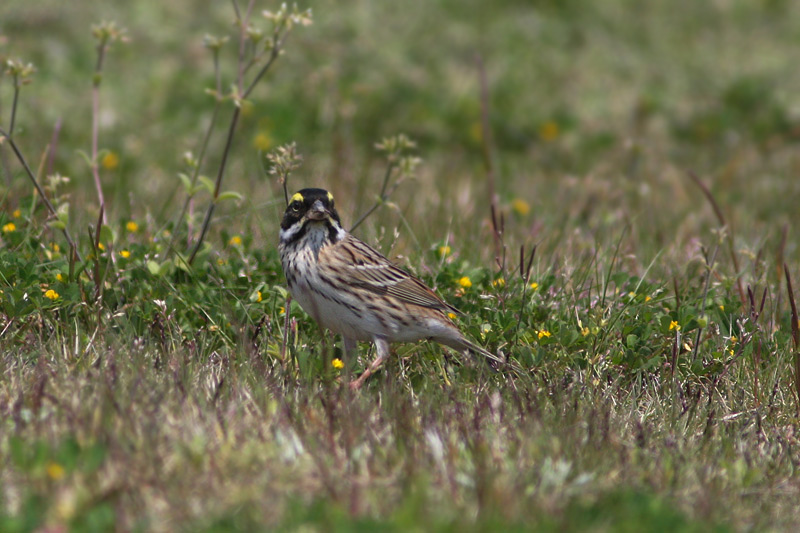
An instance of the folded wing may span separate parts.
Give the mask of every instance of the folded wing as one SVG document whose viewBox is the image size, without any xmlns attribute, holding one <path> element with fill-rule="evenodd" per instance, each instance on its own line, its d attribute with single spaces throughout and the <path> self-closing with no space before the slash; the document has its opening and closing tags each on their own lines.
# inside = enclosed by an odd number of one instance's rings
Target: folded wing
<svg viewBox="0 0 800 533">
<path fill-rule="evenodd" d="M 454 308 L 446 303 L 421 281 L 394 265 L 381 254 L 361 241 L 348 235 L 346 239 L 336 245 L 348 251 L 341 256 L 351 259 L 344 265 L 336 265 L 336 274 L 345 283 L 357 286 L 381 295 L 390 295 L 404 302 L 448 312 L 459 312 Z"/>
</svg>

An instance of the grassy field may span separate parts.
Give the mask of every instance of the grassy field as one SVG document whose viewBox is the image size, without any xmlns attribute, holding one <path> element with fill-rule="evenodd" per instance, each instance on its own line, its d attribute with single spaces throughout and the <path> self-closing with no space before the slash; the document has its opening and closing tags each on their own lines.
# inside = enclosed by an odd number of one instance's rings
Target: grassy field
<svg viewBox="0 0 800 533">
<path fill-rule="evenodd" d="M 0 12 L 0 531 L 690 531 L 797 530 L 800 518 L 797 318 L 787 280 L 800 287 L 800 150 L 800 4 L 786 0 L 693 2 L 677 8 L 671 0 L 354 2 L 312 1 L 296 12 L 268 2 L 130 2 L 5 0 Z M 397 345 L 395 356 L 356 394 L 345 385 L 373 356 L 368 345 L 340 370 L 341 343 L 288 300 L 275 243 L 285 198 L 279 176 L 292 141 L 303 160 L 288 178 L 288 190 L 317 185 L 332 190 L 345 226 L 378 205 L 355 233 L 431 285 L 464 314 L 457 319 L 472 339 L 515 360 L 524 372 L 494 372 L 429 343 Z M 402 132 L 416 143 L 402 150 L 387 150 Z"/>
</svg>

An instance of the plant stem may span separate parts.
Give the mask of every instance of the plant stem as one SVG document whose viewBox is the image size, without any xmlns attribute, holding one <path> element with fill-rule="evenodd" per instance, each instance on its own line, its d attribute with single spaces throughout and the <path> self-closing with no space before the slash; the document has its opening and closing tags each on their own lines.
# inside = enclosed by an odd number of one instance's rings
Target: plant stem
<svg viewBox="0 0 800 533">
<path fill-rule="evenodd" d="M 352 232 L 369 216 L 381 205 L 385 203 L 390 193 L 386 191 L 392 171 L 398 166 L 395 162 L 390 162 L 387 167 L 379 196 L 379 200 L 374 203 L 371 208 L 360 217 L 352 226 L 349 231 Z"/>
<path fill-rule="evenodd" d="M 204 220 L 200 235 L 188 260 L 188 265 L 192 264 L 206 236 L 219 194 L 222 179 L 235 132 L 235 130 L 241 110 L 238 106 L 234 111 L 231 121 L 224 151 L 218 172 L 213 198 L 209 204 Z"/>
<path fill-rule="evenodd" d="M 496 263 L 501 266 L 501 275 L 503 266 L 501 261 L 503 245 L 503 237 L 501 231 L 496 222 L 496 215 L 500 213 L 499 209 L 495 183 L 495 177 L 491 146 L 491 131 L 489 113 L 489 95 L 488 84 L 484 65 L 481 55 L 476 55 L 476 62 L 478 70 L 480 85 L 481 117 L 481 143 L 484 162 L 487 175 L 487 191 L 489 198 L 493 224 L 493 237 Z"/>
<path fill-rule="evenodd" d="M 25 171 L 48 210 L 53 217 L 57 218 L 58 215 L 56 210 L 45 194 L 45 192 L 41 186 L 15 142 L 6 131 L 0 128 L 0 135 L 6 138 L 17 158 L 23 166 Z M 61 230 L 71 248 L 79 261 L 83 261 L 78 251 L 75 243 L 66 227 Z"/>
<path fill-rule="evenodd" d="M 234 7 L 236 11 L 240 27 L 239 65 L 237 86 L 239 90 L 240 100 L 245 100 L 273 64 L 279 53 L 288 32 L 283 39 L 279 38 L 283 26 L 276 27 L 274 34 L 270 58 L 254 78 L 244 92 L 240 92 L 244 82 L 244 52 L 247 36 L 246 27 L 254 5 L 254 0 L 250 0 L 244 20 L 240 18 L 238 7 L 234 0 Z M 206 212 L 201 232 L 188 260 L 188 265 L 192 264 L 207 234 L 210 223 L 221 189 L 221 185 L 239 117 L 242 109 L 238 105 L 233 114 L 229 128 L 225 146 L 217 175 L 213 196 Z"/>
<path fill-rule="evenodd" d="M 19 83 L 16 77 L 15 77 L 13 85 L 14 85 L 14 93 L 13 97 L 11 113 L 9 131 L 8 136 L 13 135 L 15 124 L 16 114 L 18 103 L 18 98 L 20 90 Z"/>
<path fill-rule="evenodd" d="M 98 156 L 99 118 L 99 89 L 102 78 L 102 67 L 107 45 L 107 39 L 101 39 L 98 45 L 97 50 L 98 56 L 93 78 L 91 97 L 92 103 L 91 164 L 91 168 L 102 216 L 101 222 L 106 224 L 105 207 L 105 202 L 99 172 Z"/>
</svg>

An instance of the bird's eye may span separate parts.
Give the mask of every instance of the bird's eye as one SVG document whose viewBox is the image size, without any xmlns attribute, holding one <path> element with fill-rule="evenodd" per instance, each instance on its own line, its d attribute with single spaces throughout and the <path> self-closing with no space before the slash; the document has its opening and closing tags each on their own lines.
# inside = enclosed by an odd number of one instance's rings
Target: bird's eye
<svg viewBox="0 0 800 533">
<path fill-rule="evenodd" d="M 301 203 L 296 201 L 290 205 L 290 209 L 294 212 L 299 212 L 301 207 Z"/>
</svg>

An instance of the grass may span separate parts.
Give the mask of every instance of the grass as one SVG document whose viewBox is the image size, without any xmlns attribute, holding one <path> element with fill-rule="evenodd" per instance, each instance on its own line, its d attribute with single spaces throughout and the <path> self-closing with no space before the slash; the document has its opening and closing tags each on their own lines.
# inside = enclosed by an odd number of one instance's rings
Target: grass
<svg viewBox="0 0 800 533">
<path fill-rule="evenodd" d="M 233 4 L 217 3 L 201 12 L 188 2 L 35 4 L 13 0 L 0 7 L 0 58 L 14 60 L 0 79 L 0 128 L 9 134 L 0 145 L 0 531 L 64 530 L 211 531 L 298 530 L 787 530 L 797 529 L 797 315 L 788 280 L 797 285 L 798 80 L 794 73 L 798 7 L 788 1 L 700 3 L 676 11 L 669 1 L 638 2 L 423 2 L 401 9 L 393 4 L 313 2 L 313 25 L 294 24 L 276 61 L 244 101 L 230 89 L 238 75 L 238 35 Z M 290 190 L 319 185 L 332 190 L 346 225 L 378 206 L 355 232 L 427 282 L 464 313 L 458 320 L 470 337 L 517 360 L 523 374 L 496 373 L 427 343 L 395 346 L 396 356 L 355 395 L 345 385 L 370 359 L 368 348 L 339 370 L 329 362 L 341 353 L 339 340 L 321 330 L 287 297 L 275 245 L 284 198 L 278 162 Z M 490 153 L 497 197 L 495 225 L 491 221 L 485 154 Z M 417 142 L 414 149 L 374 149 L 401 131 Z M 48 211 L 11 146 L 12 139 L 56 213 Z M 303 159 L 300 167 L 277 147 L 294 141 Z M 259 3 L 250 22 L 273 36 Z M 488 96 L 482 102 L 476 53 L 485 67 Z M 108 43 L 97 77 L 97 38 Z M 94 181 L 96 171 L 106 200 L 101 212 Z M 256 67 L 246 72 L 242 90 L 256 77 Z M 488 104 L 489 136 L 480 117 Z M 225 147 L 235 115 L 233 143 Z"/>
</svg>

